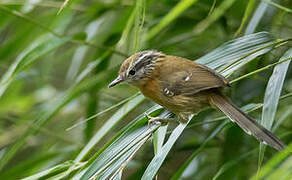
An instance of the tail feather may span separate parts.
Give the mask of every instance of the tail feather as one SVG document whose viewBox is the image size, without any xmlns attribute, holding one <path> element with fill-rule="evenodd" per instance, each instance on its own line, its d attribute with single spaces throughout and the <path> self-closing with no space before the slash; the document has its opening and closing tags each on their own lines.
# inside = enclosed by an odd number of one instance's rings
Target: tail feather
<svg viewBox="0 0 292 180">
<path fill-rule="evenodd" d="M 231 121 L 236 123 L 238 125 L 248 134 L 253 136 L 261 142 L 270 146 L 277 150 L 281 150 L 285 148 L 285 146 L 282 141 L 271 132 L 259 124 L 238 108 L 224 96 L 218 93 L 213 93 L 210 97 L 210 103 L 216 107 L 220 110 L 227 116 L 228 116 Z"/>
</svg>

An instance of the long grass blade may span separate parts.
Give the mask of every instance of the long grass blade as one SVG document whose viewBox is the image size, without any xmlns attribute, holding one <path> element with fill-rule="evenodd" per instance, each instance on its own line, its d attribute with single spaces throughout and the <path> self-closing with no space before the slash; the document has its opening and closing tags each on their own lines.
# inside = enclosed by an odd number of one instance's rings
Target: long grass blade
<svg viewBox="0 0 292 180">
<path fill-rule="evenodd" d="M 111 129 L 121 120 L 130 112 L 135 108 L 141 103 L 143 102 L 144 98 L 142 95 L 140 95 L 136 97 L 129 101 L 125 104 L 114 114 L 106 122 L 95 134 L 90 140 L 88 143 L 82 150 L 77 157 L 76 156 L 75 162 L 80 162 L 92 149 L 104 136 Z"/>
<path fill-rule="evenodd" d="M 246 29 L 245 34 L 246 35 L 250 34 L 255 32 L 256 28 L 258 25 L 261 19 L 263 18 L 264 14 L 266 11 L 268 7 L 267 1 L 268 2 L 272 1 L 270 0 L 266 0 L 266 2 L 261 1 L 254 13 Z"/>
<path fill-rule="evenodd" d="M 249 35 L 248 35 L 225 43 L 211 52 L 200 58 L 195 61 L 204 64 L 213 69 L 215 69 L 220 72 L 225 76 L 229 76 L 237 69 L 259 56 L 268 52 L 278 43 L 269 33 L 265 32 L 261 32 Z"/>
<path fill-rule="evenodd" d="M 57 165 L 53 167 L 40 172 L 28 177 L 21 179 L 24 180 L 35 180 L 46 177 L 48 178 L 49 177 L 52 175 L 59 174 L 57 173 L 63 172 L 67 169 L 74 164 L 73 161 L 69 161 L 65 162 L 61 164 Z M 80 163 L 77 167 L 76 165 L 76 169 L 80 168 L 84 163 Z"/>
<path fill-rule="evenodd" d="M 156 154 L 148 166 L 144 173 L 142 177 L 142 180 L 146 180 L 153 179 L 156 174 L 164 161 L 167 155 L 178 138 L 182 133 L 185 128 L 189 122 L 190 121 L 189 119 L 188 123 L 180 124 L 174 129 L 170 136 L 168 140 L 163 146 L 160 152 L 158 152 L 157 156 Z"/>
<path fill-rule="evenodd" d="M 269 130 L 271 129 L 274 122 L 280 95 L 281 93 L 286 74 L 291 60 L 290 60 L 275 66 L 273 73 L 270 78 L 266 89 L 264 100 L 264 101 L 261 124 L 266 128 Z M 258 167 L 260 170 L 263 159 L 265 150 L 265 147 L 262 143 L 260 146 L 259 157 Z M 292 57 L 292 48 L 291 48 L 280 58 L 279 62 L 284 60 Z"/>
<path fill-rule="evenodd" d="M 67 4 L 68 4 L 69 0 L 65 0 L 61 6 L 57 14 L 60 14 L 63 9 L 64 9 Z"/>
<path fill-rule="evenodd" d="M 213 139 L 225 126 L 228 122 L 229 121 L 224 121 L 214 129 L 210 135 L 206 138 L 199 148 L 195 151 L 194 152 L 188 159 L 179 169 L 172 177 L 171 180 L 176 180 L 180 179 L 183 174 L 183 173 L 189 165 L 193 160 L 206 145 L 209 141 Z"/>
<path fill-rule="evenodd" d="M 248 151 L 248 152 L 240 156 L 233 160 L 228 162 L 221 166 L 221 168 L 220 168 L 212 179 L 213 180 L 221 179 L 220 178 L 220 176 L 227 172 L 230 169 L 234 166 L 240 163 L 240 161 L 241 161 L 246 158 L 248 157 L 256 151 L 254 150 L 250 151 Z"/>
<path fill-rule="evenodd" d="M 247 21 L 251 14 L 253 9 L 254 9 L 255 3 L 257 1 L 253 0 L 249 0 L 249 1 L 245 10 L 245 12 L 241 22 L 240 26 L 236 32 L 234 36 L 234 37 L 238 37 L 239 35 L 242 31 L 244 27 L 247 22 Z"/>
<path fill-rule="evenodd" d="M 187 9 L 193 4 L 197 2 L 197 0 L 182 0 L 158 23 L 160 24 L 158 24 L 151 29 L 149 31 L 147 35 L 146 40 L 149 40 L 153 38 L 168 25 L 173 21 L 182 13 Z"/>
<path fill-rule="evenodd" d="M 115 73 L 117 69 L 112 69 L 111 71 L 105 72 L 92 77 L 75 86 L 68 90 L 63 94 L 50 101 L 46 107 L 40 114 L 38 118 L 34 121 L 34 123 L 36 127 L 40 127 L 42 126 L 50 120 L 51 120 L 54 115 L 63 107 L 67 104 L 73 99 L 79 96 L 85 91 L 93 87 L 96 87 L 101 88 L 105 86 L 113 79 L 113 75 L 109 76 L 111 74 Z M 10 160 L 14 155 L 23 145 L 26 141 L 28 137 L 38 132 L 38 128 L 30 128 L 26 130 L 26 131 L 20 139 L 14 144 L 12 146 L 5 154 L 1 160 L 0 163 L 0 169 L 4 168 L 4 167 Z"/>
<path fill-rule="evenodd" d="M 23 70 L 29 65 L 33 63 L 39 58 L 43 56 L 56 49 L 64 44 L 69 41 L 69 38 L 57 38 L 52 36 L 48 34 L 46 34 L 39 38 L 28 48 L 21 53 L 7 71 L 2 77 L 0 83 L 0 97 L 1 97 L 13 80 L 17 74 Z"/>
<path fill-rule="evenodd" d="M 270 173 L 275 170 L 275 168 L 281 164 L 284 160 L 290 157 L 291 157 L 292 151 L 291 152 L 292 147 L 292 143 L 290 143 L 287 147 L 287 148 L 277 154 L 272 158 L 261 168 L 259 172 L 256 173 L 249 179 L 254 180 L 263 179 Z"/>
<path fill-rule="evenodd" d="M 236 0 L 225 0 L 216 8 L 214 10 L 207 18 L 203 20 L 194 27 L 193 31 L 193 35 L 197 35 L 200 34 L 208 28 L 206 27 L 208 27 L 217 20 L 223 15 L 225 11 L 231 7 L 235 1 Z"/>
<path fill-rule="evenodd" d="M 112 170 L 118 168 L 115 164 L 116 161 L 119 161 L 119 163 L 123 163 L 125 159 L 131 155 L 131 152 L 135 152 L 135 146 L 138 146 L 139 143 L 151 133 L 152 133 L 160 126 L 152 126 L 149 128 L 144 126 L 144 124 L 147 120 L 143 114 L 135 120 L 125 128 L 121 132 L 118 136 L 117 136 L 107 145 L 108 147 L 98 152 L 96 156 L 91 160 L 92 162 L 89 167 L 83 175 L 81 179 L 88 179 L 94 176 L 100 175 L 110 168 L 114 166 Z M 156 108 L 148 110 L 151 112 L 159 110 L 159 109 Z"/>
</svg>

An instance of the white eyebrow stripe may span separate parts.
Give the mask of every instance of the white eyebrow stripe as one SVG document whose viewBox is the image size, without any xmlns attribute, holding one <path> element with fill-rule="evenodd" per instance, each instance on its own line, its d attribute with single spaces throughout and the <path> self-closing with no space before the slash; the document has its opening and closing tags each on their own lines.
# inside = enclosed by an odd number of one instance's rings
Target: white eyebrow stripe
<svg viewBox="0 0 292 180">
<path fill-rule="evenodd" d="M 140 64 L 141 60 L 144 60 L 142 59 L 149 55 L 153 54 L 154 51 L 148 51 L 140 57 L 138 58 L 139 59 L 134 62 L 133 62 L 132 66 L 131 64 L 130 66 L 127 70 L 128 71 L 126 71 L 128 75 L 129 73 L 129 71 L 133 68 L 129 68 L 131 67 L 135 67 L 139 62 Z"/>
<path fill-rule="evenodd" d="M 139 58 L 135 63 L 135 66 L 137 64 L 147 56 L 153 54 L 153 51 L 150 51 L 144 54 L 140 57 Z"/>
<path fill-rule="evenodd" d="M 150 55 L 154 54 L 154 51 L 148 51 L 140 57 L 139 56 L 138 60 L 136 60 L 132 66 L 133 67 L 134 67 L 142 61 L 146 56 L 150 56 Z"/>
</svg>

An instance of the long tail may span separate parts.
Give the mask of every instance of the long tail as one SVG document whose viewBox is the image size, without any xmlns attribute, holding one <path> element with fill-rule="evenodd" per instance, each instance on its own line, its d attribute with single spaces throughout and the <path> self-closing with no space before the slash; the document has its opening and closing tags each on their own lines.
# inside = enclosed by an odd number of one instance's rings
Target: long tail
<svg viewBox="0 0 292 180">
<path fill-rule="evenodd" d="M 220 110 L 227 116 L 228 116 L 231 121 L 236 123 L 238 125 L 248 134 L 253 136 L 261 142 L 266 144 L 270 146 L 279 151 L 285 148 L 285 146 L 281 140 L 268 130 L 259 124 L 238 108 L 231 102 L 225 97 L 218 92 L 219 93 L 213 93 L 210 97 L 210 103 L 216 107 Z"/>
</svg>

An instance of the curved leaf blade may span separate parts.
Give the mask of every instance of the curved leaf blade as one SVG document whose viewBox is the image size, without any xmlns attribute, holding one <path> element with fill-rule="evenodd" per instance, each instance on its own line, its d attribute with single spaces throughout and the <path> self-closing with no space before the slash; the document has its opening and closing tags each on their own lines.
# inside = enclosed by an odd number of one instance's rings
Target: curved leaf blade
<svg viewBox="0 0 292 180">
<path fill-rule="evenodd" d="M 215 128 L 213 132 L 207 137 L 199 148 L 195 151 L 194 152 L 188 159 L 179 169 L 174 175 L 171 179 L 172 180 L 176 180 L 180 179 L 186 169 L 190 164 L 193 160 L 198 154 L 206 145 L 209 141 L 213 139 L 225 126 L 228 122 L 229 121 L 225 121 L 223 122 Z"/>
<path fill-rule="evenodd" d="M 291 60 L 282 63 L 275 66 L 273 73 L 270 78 L 266 89 L 264 100 L 263 110 L 262 115 L 262 119 L 260 123 L 266 128 L 269 130 L 271 129 L 274 122 L 275 117 L 279 100 L 283 85 L 289 65 Z M 267 147 L 263 144 L 260 144 L 259 157 L 259 163 L 258 161 L 259 170 L 262 163 L 265 151 L 265 147 Z M 290 48 L 280 59 L 279 61 L 282 61 L 288 58 L 292 58 L 292 48 Z"/>
<path fill-rule="evenodd" d="M 45 124 L 47 122 L 52 119 L 53 116 L 63 107 L 67 104 L 73 99 L 79 96 L 85 91 L 93 87 L 97 87 L 99 89 L 103 87 L 109 83 L 112 79 L 113 75 L 116 71 L 116 69 L 113 69 L 97 75 L 92 77 L 73 87 L 68 90 L 63 94 L 51 100 L 43 111 L 41 111 L 39 116 L 34 122 L 35 128 L 28 128 L 20 139 L 14 144 L 12 146 L 5 154 L 2 158 L 0 162 L 0 169 L 2 169 L 10 160 L 14 155 L 23 145 L 26 141 L 27 138 L 37 132 L 38 132 L 39 128 Z"/>
<path fill-rule="evenodd" d="M 153 27 L 148 33 L 146 39 L 149 40 L 153 38 L 164 28 L 175 19 L 183 12 L 192 5 L 192 4 L 197 2 L 197 0 L 182 0 L 160 21 L 160 23 Z"/>
<path fill-rule="evenodd" d="M 110 118 L 105 123 L 95 134 L 90 140 L 85 147 L 84 147 L 75 160 L 75 162 L 80 162 L 90 151 L 101 139 L 107 132 L 111 129 L 131 111 L 137 106 L 141 103 L 142 103 L 145 98 L 141 95 L 138 96 L 129 101 L 125 104 Z"/>
<path fill-rule="evenodd" d="M 156 174 L 164 161 L 167 155 L 178 138 L 182 133 L 185 128 L 189 122 L 190 122 L 191 118 L 190 119 L 187 123 L 182 124 L 184 123 L 179 124 L 173 131 L 170 136 L 168 140 L 158 153 L 156 154 L 148 166 L 144 173 L 142 177 L 142 180 L 146 180 L 153 179 Z"/>
<path fill-rule="evenodd" d="M 16 75 L 25 68 L 29 65 L 36 61 L 36 60 L 42 56 L 43 56 L 56 49 L 64 44 L 69 41 L 69 38 L 65 37 L 66 38 L 61 38 L 53 36 L 49 34 L 46 34 L 37 39 L 32 45 L 21 53 L 17 58 L 15 62 L 11 65 L 7 71 L 2 77 L 0 83 L 0 97 L 1 97 Z"/>
<path fill-rule="evenodd" d="M 269 33 L 265 32 L 261 32 L 252 34 L 241 37 L 225 43 L 209 53 L 195 61 L 205 65 L 222 73 L 222 75 L 227 76 L 231 75 L 234 71 L 257 57 L 266 53 L 270 51 L 277 42 L 275 40 Z"/>
<path fill-rule="evenodd" d="M 89 161 L 91 162 L 87 170 L 83 175 L 81 179 L 89 179 L 94 176 L 98 174 L 105 173 L 103 172 L 107 170 L 114 171 L 118 167 L 116 163 L 122 164 L 127 157 L 129 157 L 134 150 L 137 145 L 147 136 L 158 128 L 158 125 L 150 128 L 144 125 L 147 120 L 144 114 L 138 117 L 130 124 L 121 131 L 105 148 L 98 152 L 97 152 L 96 156 L 92 157 Z M 155 106 L 147 111 L 150 113 L 155 113 L 161 111 L 161 107 Z"/>
</svg>

